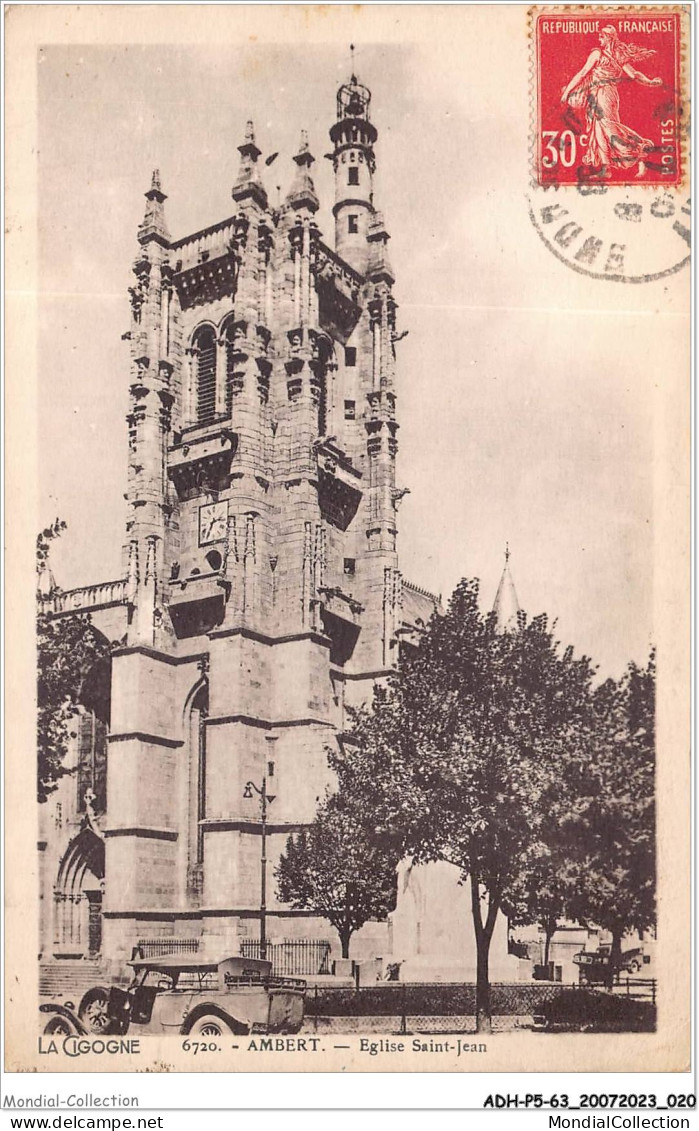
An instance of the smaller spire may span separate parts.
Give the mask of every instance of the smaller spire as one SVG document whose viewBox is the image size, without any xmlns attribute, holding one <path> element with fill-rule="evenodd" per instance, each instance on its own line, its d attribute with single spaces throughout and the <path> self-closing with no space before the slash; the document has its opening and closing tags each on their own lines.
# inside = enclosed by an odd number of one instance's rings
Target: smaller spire
<svg viewBox="0 0 699 1131">
<path fill-rule="evenodd" d="M 351 63 L 351 82 L 356 83 L 357 81 L 355 69 L 355 60 L 354 56 L 355 50 L 355 46 L 352 42 L 350 45 Z"/>
<path fill-rule="evenodd" d="M 162 192 L 159 169 L 154 169 L 151 178 L 151 188 L 144 194 L 147 201 L 144 218 L 139 229 L 138 236 L 139 242 L 143 244 L 149 242 L 152 238 L 163 244 L 169 243 L 170 235 L 165 221 L 164 208 L 164 203 L 168 196 Z"/>
<path fill-rule="evenodd" d="M 160 172 L 157 168 L 153 170 L 151 181 L 151 189 L 145 194 L 148 199 L 154 199 L 163 202 L 167 199 L 166 194 L 163 193 L 161 187 Z"/>
<path fill-rule="evenodd" d="M 262 151 L 256 146 L 254 127 L 252 120 L 247 120 L 243 144 L 237 147 L 240 154 L 240 164 L 238 176 L 232 190 L 232 198 L 239 202 L 249 197 L 253 197 L 262 208 L 267 208 L 267 194 L 261 180 L 257 163 Z"/>
<path fill-rule="evenodd" d="M 249 156 L 255 164 L 261 153 L 256 144 L 255 138 L 254 125 L 252 120 L 247 120 L 245 129 L 244 142 L 238 149 L 242 156 Z"/>
<path fill-rule="evenodd" d="M 518 615 L 521 611 L 509 565 L 510 553 L 509 543 L 506 543 L 505 552 L 505 563 L 498 587 L 493 607 L 498 630 L 502 632 L 516 630 L 518 623 Z"/>
<path fill-rule="evenodd" d="M 288 206 L 295 209 L 306 208 L 314 213 L 319 209 L 319 202 L 310 172 L 310 168 L 315 159 L 310 151 L 307 131 L 302 129 L 298 153 L 292 158 L 298 167 L 286 200 Z"/>
<path fill-rule="evenodd" d="M 300 137 L 299 151 L 294 158 L 297 164 L 306 164 L 310 165 L 314 161 L 314 157 L 310 153 L 307 129 L 302 129 Z"/>
</svg>

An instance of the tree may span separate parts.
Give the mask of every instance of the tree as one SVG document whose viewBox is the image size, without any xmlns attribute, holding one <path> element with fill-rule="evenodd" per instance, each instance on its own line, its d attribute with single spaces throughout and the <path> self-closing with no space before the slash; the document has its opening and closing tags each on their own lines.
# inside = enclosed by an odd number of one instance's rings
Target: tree
<svg viewBox="0 0 699 1131">
<path fill-rule="evenodd" d="M 571 902 L 578 897 L 581 885 L 581 862 L 579 858 L 579 832 L 576 819 L 580 797 L 578 768 L 580 759 L 585 757 L 586 745 L 582 742 L 583 734 L 579 733 L 577 743 L 566 751 L 558 766 L 558 772 L 552 780 L 542 807 L 539 847 L 528 869 L 522 871 L 518 890 L 514 889 L 510 899 L 509 919 L 511 924 L 537 923 L 544 936 L 543 966 L 549 967 L 552 940 L 562 920 L 570 917 Z M 588 718 L 589 735 L 594 736 L 596 727 L 595 717 L 593 712 Z M 594 750 L 594 743 L 587 743 L 587 750 Z"/>
<path fill-rule="evenodd" d="M 356 711 L 344 755 L 333 756 L 340 794 L 363 795 L 380 836 L 391 839 L 394 849 L 420 862 L 442 859 L 459 867 L 463 881 L 469 881 L 476 946 L 476 1019 L 478 1031 L 491 1031 L 489 953 L 498 912 L 524 917 L 526 880 L 547 852 L 548 816 L 561 787 L 563 764 L 581 747 L 591 743 L 593 669 L 586 657 L 575 659 L 571 647 L 562 652 L 544 615 L 529 621 L 521 614 L 516 632 L 499 633 L 494 616 L 480 614 L 477 581 L 462 581 L 453 594 L 447 612 L 432 619 L 417 651 L 402 658 L 387 687 L 376 688 L 371 706 Z"/>
<path fill-rule="evenodd" d="M 81 693 L 85 677 L 97 662 L 109 655 L 109 646 L 93 626 L 88 613 L 54 619 L 45 610 L 45 598 L 58 591 L 51 581 L 48 590 L 44 582 L 41 594 L 37 584 L 37 611 L 36 618 L 38 678 L 37 687 L 37 792 L 39 802 L 44 802 L 55 789 L 60 778 L 72 771 L 64 765 L 71 739 L 75 738 L 74 721 L 81 702 Z M 67 528 L 65 523 L 58 519 L 43 531 L 37 538 L 36 559 L 38 577 L 50 577 L 47 565 L 51 542 Z"/>
<path fill-rule="evenodd" d="M 612 934 L 610 982 L 620 963 L 622 937 L 631 930 L 643 931 L 656 925 L 655 803 L 655 655 L 652 651 L 645 668 L 631 663 L 620 681 L 608 680 L 595 693 L 599 721 L 598 742 L 579 787 L 575 819 L 579 883 L 570 904 L 571 913 L 581 921 L 604 928 Z"/>
<path fill-rule="evenodd" d="M 352 934 L 369 920 L 384 918 L 395 904 L 395 871 L 397 860 L 380 845 L 369 841 L 365 825 L 352 805 L 339 797 L 327 797 L 320 807 L 312 824 L 288 839 L 285 853 L 281 856 L 276 872 L 280 899 L 298 909 L 313 910 L 330 922 L 339 934 L 343 958 L 349 958 L 349 945 Z"/>
<path fill-rule="evenodd" d="M 548 834 L 544 834 L 540 857 L 533 862 L 529 870 L 522 878 L 522 889 L 519 900 L 519 913 L 510 912 L 510 923 L 537 923 L 544 935 L 543 966 L 549 967 L 552 938 L 566 914 L 567 902 L 571 885 L 575 880 L 576 874 L 565 854 L 565 844 L 562 837 L 557 837 L 550 821 Z"/>
</svg>

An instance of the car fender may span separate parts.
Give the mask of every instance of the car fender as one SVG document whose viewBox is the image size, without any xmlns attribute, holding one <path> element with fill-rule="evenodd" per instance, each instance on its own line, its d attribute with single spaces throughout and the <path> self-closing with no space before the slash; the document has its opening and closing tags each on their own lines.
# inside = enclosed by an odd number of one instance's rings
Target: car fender
<svg viewBox="0 0 699 1131">
<path fill-rule="evenodd" d="M 217 1004 L 213 1002 L 198 1002 L 189 1012 L 183 1022 L 180 1031 L 184 1035 L 188 1034 L 195 1023 L 202 1015 L 215 1015 L 228 1024 L 234 1034 L 245 1035 L 249 1033 L 249 1026 L 241 1022 L 228 1011 L 223 1009 Z"/>
<path fill-rule="evenodd" d="M 40 1012 L 44 1014 L 57 1014 L 67 1019 L 76 1029 L 79 1035 L 87 1035 L 88 1031 L 80 1020 L 75 1012 L 63 1005 L 56 1003 L 42 1003 L 39 1007 Z"/>
</svg>

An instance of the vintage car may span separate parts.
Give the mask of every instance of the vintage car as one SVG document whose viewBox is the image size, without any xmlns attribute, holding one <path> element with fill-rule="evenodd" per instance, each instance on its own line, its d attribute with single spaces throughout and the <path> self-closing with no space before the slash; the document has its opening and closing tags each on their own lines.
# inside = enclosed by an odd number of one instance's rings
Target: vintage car
<svg viewBox="0 0 699 1131">
<path fill-rule="evenodd" d="M 85 993 L 77 1009 L 70 1003 L 45 1003 L 40 1006 L 45 1033 L 101 1035 L 114 1034 L 187 1034 L 209 1037 L 253 1033 L 297 1033 L 303 1021 L 306 983 L 301 979 L 273 976 L 271 961 L 234 956 L 218 961 L 206 961 L 200 956 L 167 955 L 155 958 L 132 957 L 133 980 L 129 986 L 95 987 Z"/>
<path fill-rule="evenodd" d="M 579 979 L 581 984 L 604 984 L 609 981 L 610 973 L 619 974 L 623 972 L 633 974 L 639 971 L 644 962 L 644 956 L 642 948 L 633 948 L 621 953 L 612 973 L 611 968 L 611 949 L 608 945 L 600 947 L 597 951 L 580 951 L 574 955 L 573 961 L 579 968 Z"/>
</svg>

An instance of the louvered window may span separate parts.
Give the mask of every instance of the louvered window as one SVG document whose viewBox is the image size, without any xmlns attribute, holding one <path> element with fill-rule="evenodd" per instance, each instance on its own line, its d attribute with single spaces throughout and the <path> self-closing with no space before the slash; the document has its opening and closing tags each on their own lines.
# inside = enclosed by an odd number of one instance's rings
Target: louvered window
<svg viewBox="0 0 699 1131">
<path fill-rule="evenodd" d="M 226 365 L 227 369 L 226 394 L 227 416 L 232 416 L 234 402 L 243 390 L 245 373 L 236 367 L 240 365 L 240 357 L 233 338 L 229 333 L 226 343 Z"/>
<path fill-rule="evenodd" d="M 195 344 L 197 351 L 197 421 L 201 424 L 207 424 L 212 422 L 215 416 L 216 398 L 216 343 L 214 331 L 205 327 L 198 334 Z"/>
</svg>

